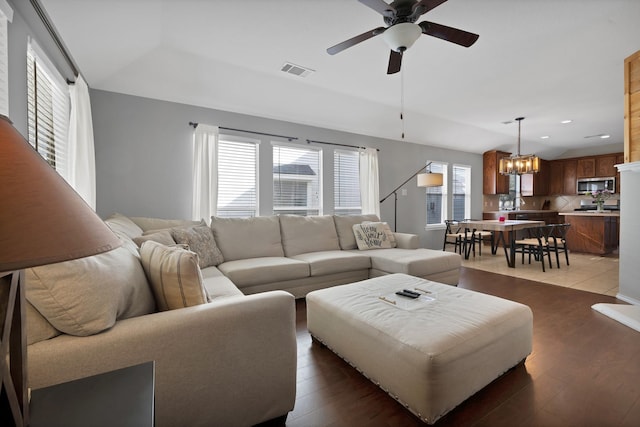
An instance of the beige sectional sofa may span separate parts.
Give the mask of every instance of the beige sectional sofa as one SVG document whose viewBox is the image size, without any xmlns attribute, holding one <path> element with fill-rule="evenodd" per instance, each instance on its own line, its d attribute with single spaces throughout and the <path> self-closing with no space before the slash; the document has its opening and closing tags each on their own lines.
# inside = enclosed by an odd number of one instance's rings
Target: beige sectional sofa
<svg viewBox="0 0 640 427">
<path fill-rule="evenodd" d="M 287 415 L 295 403 L 296 374 L 295 297 L 303 297 L 310 291 L 387 274 L 400 272 L 456 285 L 461 260 L 458 254 L 418 248 L 418 236 L 396 233 L 392 237 L 397 247 L 359 251 L 352 227 L 365 221 L 380 221 L 374 216 L 326 216 L 304 217 L 289 215 L 239 219 L 211 218 L 211 244 L 216 247 L 212 264 L 197 269 L 206 294 L 205 304 L 157 312 L 158 304 L 138 247 L 151 240 L 167 245 L 175 244 L 176 230 L 202 228 L 202 222 L 121 216 L 116 214 L 105 221 L 124 243 L 120 249 L 92 257 L 30 269 L 26 272 L 27 322 L 29 387 L 38 388 L 148 361 L 155 360 L 155 405 L 157 426 L 247 426 Z"/>
</svg>

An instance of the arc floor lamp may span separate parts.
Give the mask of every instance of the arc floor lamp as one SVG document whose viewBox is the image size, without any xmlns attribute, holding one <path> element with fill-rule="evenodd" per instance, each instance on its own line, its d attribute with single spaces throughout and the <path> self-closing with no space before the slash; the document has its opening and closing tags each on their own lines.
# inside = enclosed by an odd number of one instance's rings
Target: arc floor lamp
<svg viewBox="0 0 640 427">
<path fill-rule="evenodd" d="M 429 163 L 419 169 L 412 175 L 387 195 L 380 200 L 381 204 L 392 195 L 394 195 L 394 232 L 397 231 L 397 199 L 398 201 L 397 193 L 402 187 L 412 179 L 417 176 L 417 187 L 434 187 L 443 185 L 443 173 L 432 173 L 430 169 L 432 162 Z M 421 172 L 426 169 L 426 173 L 421 173 Z"/>
<path fill-rule="evenodd" d="M 0 232 L 0 426 L 25 426 L 29 424 L 27 384 L 24 269 L 32 267 L 80 258 L 108 251 L 121 245 L 120 241 L 96 214 L 61 176 L 42 158 L 12 125 L 8 118 L 0 116 Z"/>
</svg>

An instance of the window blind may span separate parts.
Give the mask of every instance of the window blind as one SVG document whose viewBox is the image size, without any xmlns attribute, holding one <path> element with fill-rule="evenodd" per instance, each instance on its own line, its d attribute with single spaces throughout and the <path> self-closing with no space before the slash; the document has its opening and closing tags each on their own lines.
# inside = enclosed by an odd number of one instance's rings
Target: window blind
<svg viewBox="0 0 640 427">
<path fill-rule="evenodd" d="M 258 144 L 254 142 L 247 142 L 235 141 L 224 135 L 220 135 L 218 146 L 218 191 L 217 216 L 224 217 L 251 217 L 256 216 L 258 211 L 257 182 L 257 154 Z"/>
<path fill-rule="evenodd" d="M 464 219 L 470 218 L 470 176 L 471 168 L 467 166 L 453 165 L 453 188 L 452 195 L 453 193 L 452 213 L 453 219 L 460 221 Z"/>
<path fill-rule="evenodd" d="M 334 150 L 334 213 L 344 215 L 356 215 L 362 212 L 361 206 L 360 193 L 359 166 L 359 153 L 355 151 Z"/>
<path fill-rule="evenodd" d="M 47 64 L 48 60 L 40 53 L 36 49 L 30 40 L 28 45 L 27 56 L 27 86 L 28 140 L 36 149 L 63 177 L 67 177 L 67 160 L 69 111 L 70 107 L 69 102 L 68 89 L 65 82 L 55 69 Z"/>
<path fill-rule="evenodd" d="M 321 149 L 300 148 L 286 145 L 273 144 L 273 214 L 318 215 L 322 213 L 321 199 Z"/>
<path fill-rule="evenodd" d="M 9 115 L 8 79 L 8 35 L 8 20 L 4 12 L 0 9 L 0 114 L 4 115 L 8 117 Z"/>
</svg>

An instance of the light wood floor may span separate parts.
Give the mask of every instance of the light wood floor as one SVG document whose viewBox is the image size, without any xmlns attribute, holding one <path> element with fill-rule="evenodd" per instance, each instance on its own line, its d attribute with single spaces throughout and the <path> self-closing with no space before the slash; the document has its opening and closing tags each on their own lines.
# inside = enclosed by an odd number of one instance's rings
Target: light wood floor
<svg viewBox="0 0 640 427">
<path fill-rule="evenodd" d="M 521 256 L 517 257 L 515 268 L 508 268 L 502 247 L 492 256 L 488 246 L 483 248 L 482 255 L 470 256 L 468 260 L 463 259 L 462 266 L 546 283 L 600 294 L 614 296 L 618 293 L 619 285 L 619 262 L 618 255 L 614 253 L 606 256 L 576 253 L 570 253 L 569 258 L 570 265 L 567 265 L 562 253 L 560 259 L 560 268 L 557 268 L 556 260 L 552 256 L 553 264 L 553 269 L 546 265 L 546 271 L 543 272 L 540 262 L 532 261 L 529 265 L 526 256 L 524 265 L 521 261 Z"/>
<path fill-rule="evenodd" d="M 614 303 L 621 302 L 612 297 L 462 267 L 460 287 L 495 295 L 526 304 L 531 307 L 534 315 L 534 335 L 533 352 L 524 363 L 511 370 L 463 403 L 439 421 L 435 426 L 509 426 L 564 426 L 623 427 L 640 425 L 640 333 L 592 310 L 589 306 L 598 302 Z M 340 426 L 425 426 L 421 421 L 325 347 L 311 340 L 306 327 L 306 308 L 304 300 L 298 300 L 297 307 L 298 370 L 296 406 L 285 421 L 287 427 Z"/>
</svg>

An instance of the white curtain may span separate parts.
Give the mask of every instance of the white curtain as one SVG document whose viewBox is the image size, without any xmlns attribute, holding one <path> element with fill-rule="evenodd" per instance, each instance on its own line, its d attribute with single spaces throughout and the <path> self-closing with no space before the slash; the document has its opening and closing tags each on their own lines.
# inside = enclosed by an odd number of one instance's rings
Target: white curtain
<svg viewBox="0 0 640 427">
<path fill-rule="evenodd" d="M 378 154 L 376 148 L 366 148 L 360 152 L 359 172 L 360 174 L 360 187 L 362 210 L 362 214 L 375 214 L 380 218 L 379 191 L 379 183 Z"/>
<path fill-rule="evenodd" d="M 219 134 L 219 130 L 217 126 L 212 126 L 199 124 L 194 133 L 193 195 L 192 212 L 192 218 L 195 220 L 205 219 L 208 223 L 211 217 L 217 213 L 217 195 L 218 191 L 217 178 L 218 163 L 217 160 L 217 149 Z"/>
<path fill-rule="evenodd" d="M 82 76 L 78 74 L 75 84 L 69 85 L 70 99 L 70 115 L 68 141 L 68 156 L 67 181 L 94 211 L 96 206 L 96 186 L 94 141 L 89 89 Z"/>
</svg>

